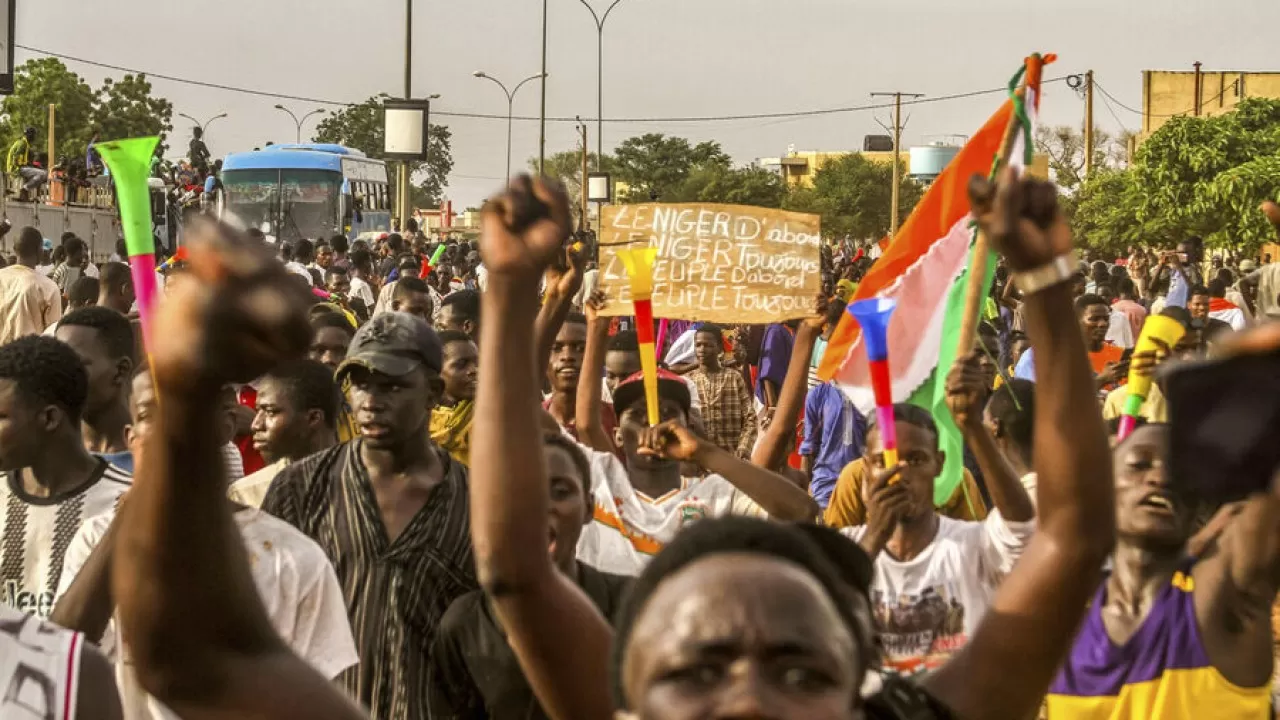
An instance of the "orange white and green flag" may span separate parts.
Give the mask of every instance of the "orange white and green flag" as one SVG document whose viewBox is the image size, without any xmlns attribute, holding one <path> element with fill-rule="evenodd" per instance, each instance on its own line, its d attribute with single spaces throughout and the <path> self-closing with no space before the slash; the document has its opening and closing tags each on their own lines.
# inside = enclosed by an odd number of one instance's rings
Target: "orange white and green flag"
<svg viewBox="0 0 1280 720">
<path fill-rule="evenodd" d="M 1009 122 L 1016 122 L 1017 140 L 1007 162 L 1017 168 L 1031 164 L 1032 138 L 1039 104 L 1042 68 L 1055 57 L 1035 55 L 1029 58 L 1010 82 L 1010 97 L 972 137 L 935 181 L 884 252 L 861 281 L 851 301 L 880 297 L 897 299 L 897 306 L 888 329 L 889 362 L 894 398 L 930 410 L 939 428 L 941 448 L 946 452 L 946 466 L 935 484 L 935 501 L 940 504 L 951 498 L 963 478 L 963 441 L 945 402 L 945 378 L 955 360 L 963 317 L 972 243 L 976 236 L 966 187 L 974 174 L 989 175 L 994 168 Z M 818 372 L 823 380 L 835 380 L 861 410 L 874 406 L 866 354 L 858 324 L 846 313 L 833 333 Z M 994 269 L 994 258 L 989 256 L 983 285 L 989 293 Z M 1021 98 L 1015 93 L 1025 76 L 1026 93 Z"/>
</svg>

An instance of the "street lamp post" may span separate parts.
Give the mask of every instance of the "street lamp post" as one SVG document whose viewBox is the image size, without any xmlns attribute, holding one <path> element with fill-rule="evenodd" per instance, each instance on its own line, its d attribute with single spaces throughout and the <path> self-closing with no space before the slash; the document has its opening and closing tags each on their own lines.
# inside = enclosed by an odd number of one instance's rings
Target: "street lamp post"
<svg viewBox="0 0 1280 720">
<path fill-rule="evenodd" d="M 602 15 L 598 14 L 594 8 L 585 0 L 579 0 L 591 13 L 598 30 L 598 68 L 597 76 L 598 84 L 597 97 L 598 101 L 597 122 L 597 170 L 602 170 L 603 146 L 603 102 L 602 98 L 603 92 L 602 67 L 603 63 L 603 34 L 605 24 L 610 14 L 622 0 L 613 0 Z"/>
<path fill-rule="evenodd" d="M 288 114 L 295 123 L 296 129 L 296 143 L 301 143 L 301 130 L 306 120 L 315 115 L 322 114 L 326 111 L 322 109 L 314 110 L 304 115 L 301 119 L 292 111 L 280 104 L 277 104 L 273 107 Z"/>
<path fill-rule="evenodd" d="M 214 116 L 202 123 L 197 119 L 187 114 L 179 113 L 179 117 L 189 120 L 201 129 L 202 134 L 206 131 L 208 126 L 213 122 L 219 119 L 227 117 L 228 114 L 225 112 Z"/>
<path fill-rule="evenodd" d="M 510 179 L 511 175 L 512 125 L 513 117 L 513 104 L 515 95 L 525 84 L 534 80 L 546 78 L 547 73 L 540 73 L 526 78 L 516 85 L 514 89 L 509 91 L 502 82 L 480 70 L 473 72 L 474 77 L 490 80 L 500 87 L 508 99 L 508 122 L 507 145 L 506 178 Z"/>
</svg>

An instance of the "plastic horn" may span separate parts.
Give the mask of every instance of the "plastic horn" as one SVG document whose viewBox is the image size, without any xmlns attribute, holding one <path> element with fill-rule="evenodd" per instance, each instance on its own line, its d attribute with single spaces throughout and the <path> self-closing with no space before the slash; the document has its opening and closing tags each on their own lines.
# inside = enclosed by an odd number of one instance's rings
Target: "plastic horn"
<svg viewBox="0 0 1280 720">
<path fill-rule="evenodd" d="M 430 258 L 424 261 L 420 270 L 420 277 L 426 279 L 442 257 L 446 247 L 442 242 L 436 249 Z"/>
<path fill-rule="evenodd" d="M 154 238 L 151 231 L 151 203 L 148 182 L 153 154 L 159 141 L 159 137 L 144 137 L 96 143 L 94 147 L 106 165 L 116 189 L 121 221 L 144 339 L 144 344 L 149 352 L 152 345 L 152 322 L 157 296 Z"/>
<path fill-rule="evenodd" d="M 637 326 L 636 330 L 643 374 L 648 416 L 650 426 L 656 426 L 660 423 L 657 368 L 653 316 L 651 304 L 652 286 L 652 272 L 657 252 L 656 247 L 642 249 L 618 250 L 617 255 L 623 263 L 629 278 Z"/>
<path fill-rule="evenodd" d="M 1170 350 L 1182 337 L 1186 331 L 1185 327 L 1175 319 L 1160 315 L 1152 315 L 1147 318 L 1135 347 L 1134 354 L 1156 351 L 1161 349 L 1160 343 Z M 1150 391 L 1152 380 L 1151 374 L 1140 374 L 1131 366 L 1126 387 L 1127 393 L 1118 430 L 1118 439 L 1125 439 L 1134 429 L 1138 417 Z"/>
<path fill-rule="evenodd" d="M 892 386 L 888 358 L 887 332 L 889 323 L 897 303 L 892 299 L 873 298 L 850 303 L 846 310 L 860 325 L 868 359 L 871 379 L 877 410 L 877 419 L 883 444 L 884 465 L 887 469 L 897 464 L 898 460 L 895 419 L 893 409 Z"/>
</svg>

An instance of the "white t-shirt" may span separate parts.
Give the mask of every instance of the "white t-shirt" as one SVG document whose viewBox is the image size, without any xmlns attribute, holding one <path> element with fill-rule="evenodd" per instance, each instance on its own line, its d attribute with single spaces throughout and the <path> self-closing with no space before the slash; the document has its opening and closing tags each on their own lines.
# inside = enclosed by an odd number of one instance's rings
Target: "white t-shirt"
<svg viewBox="0 0 1280 720">
<path fill-rule="evenodd" d="M 252 508 L 260 508 L 263 501 L 276 475 L 290 463 L 287 459 L 281 459 L 232 483 L 228 491 L 228 496 L 230 500 Z"/>
<path fill-rule="evenodd" d="M 0 482 L 0 603 L 45 619 L 51 613 L 61 580 L 68 574 L 63 569 L 68 548 L 77 531 L 86 519 L 113 509 L 119 498 L 131 485 L 132 475 L 102 460 L 95 479 L 86 488 L 55 503 L 50 503 L 48 498 L 30 496 L 23 490 L 17 471 L 5 474 Z"/>
<path fill-rule="evenodd" d="M 228 442 L 222 447 L 222 451 L 228 475 L 228 481 L 233 483 L 244 477 L 244 469 L 243 458 L 239 450 L 234 443 Z"/>
<path fill-rule="evenodd" d="M 1110 322 L 1106 340 L 1120 348 L 1125 349 L 1134 347 L 1135 341 L 1132 332 L 1132 327 L 1126 314 L 1113 308 L 1110 312 Z"/>
<path fill-rule="evenodd" d="M 351 292 L 352 297 L 361 299 L 365 303 L 367 310 L 372 311 L 375 305 L 376 300 L 371 287 L 368 282 L 358 277 L 351 276 L 350 280 Z"/>
<path fill-rule="evenodd" d="M 359 661 L 341 591 L 334 571 L 323 551 L 315 542 L 290 525 L 256 509 L 243 509 L 234 515 L 245 543 L 252 575 L 272 626 L 290 648 L 325 677 L 331 679 Z M 108 625 L 100 644 L 101 650 L 114 663 L 125 719 L 130 720 L 176 720 L 177 716 L 147 694 L 138 683 L 126 652 L 121 652 L 114 618 Z M 65 592 L 106 532 L 114 515 L 113 511 L 89 519 L 79 531 L 67 552 L 66 569 L 58 593 L 59 597 Z"/>
<path fill-rule="evenodd" d="M 12 719 L 30 718 L 44 720 L 75 720 L 83 639 L 82 635 L 41 620 L 33 615 L 0 604 L 0 687 L 5 689 L 0 695 L 0 718 Z"/>
<path fill-rule="evenodd" d="M 966 643 L 990 605 L 996 588 L 1015 564 L 1034 531 L 1034 521 L 1019 523 L 1005 521 L 997 508 L 982 522 L 966 522 L 940 516 L 936 538 L 921 554 L 907 562 L 897 561 L 883 551 L 875 560 L 871 590 L 872 614 L 882 642 L 885 669 L 906 675 L 937 668 Z M 865 535 L 866 525 L 841 529 L 842 533 L 858 542 Z"/>
<path fill-rule="evenodd" d="M 577 550 L 579 560 L 603 572 L 634 576 L 639 574 L 651 559 L 687 525 L 700 519 L 736 514 L 766 516 L 759 506 L 722 476 L 712 475 L 702 478 L 684 478 L 680 489 L 658 498 L 649 498 L 632 486 L 625 465 L 615 455 L 596 451 L 582 446 L 590 461 L 592 491 L 594 500 L 593 521 L 583 528 Z"/>
<path fill-rule="evenodd" d="M 314 278 L 304 265 L 295 261 L 292 261 L 285 263 L 285 267 L 289 272 L 305 277 L 309 285 L 314 285 Z"/>
</svg>

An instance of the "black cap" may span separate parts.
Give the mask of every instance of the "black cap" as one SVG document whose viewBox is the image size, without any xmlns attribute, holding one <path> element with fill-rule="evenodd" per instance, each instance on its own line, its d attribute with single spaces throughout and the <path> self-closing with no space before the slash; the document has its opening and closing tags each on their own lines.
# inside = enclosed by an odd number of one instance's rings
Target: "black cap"
<svg viewBox="0 0 1280 720">
<path fill-rule="evenodd" d="M 399 312 L 384 312 L 376 315 L 356 332 L 350 344 L 346 359 L 339 365 L 335 376 L 339 381 L 356 366 L 394 377 L 403 376 L 424 365 L 438 374 L 442 367 L 442 346 L 436 333 L 421 317 Z"/>
</svg>

